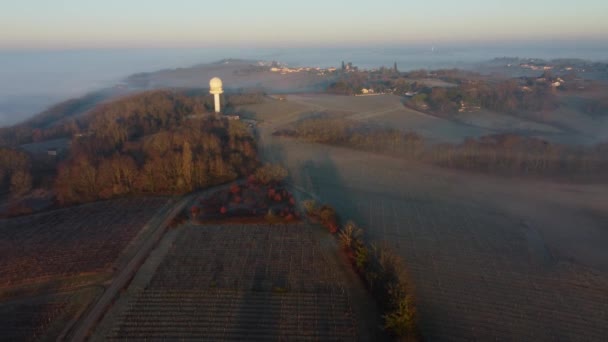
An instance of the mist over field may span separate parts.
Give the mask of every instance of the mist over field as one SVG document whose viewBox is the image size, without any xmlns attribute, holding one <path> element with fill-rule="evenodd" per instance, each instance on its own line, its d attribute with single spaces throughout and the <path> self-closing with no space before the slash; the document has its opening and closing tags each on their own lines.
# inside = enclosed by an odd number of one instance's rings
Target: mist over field
<svg viewBox="0 0 608 342">
<path fill-rule="evenodd" d="M 342 60 L 351 61 L 361 68 L 374 68 L 391 65 L 397 61 L 400 70 L 451 68 L 473 68 L 475 64 L 499 57 L 524 57 L 550 59 L 557 58 L 580 58 L 595 61 L 607 60 L 608 50 L 602 46 L 568 44 L 562 47 L 549 45 L 507 46 L 494 45 L 489 47 L 475 46 L 471 47 L 434 45 L 430 43 L 424 46 L 398 47 L 327 48 L 275 48 L 255 49 L 217 48 L 175 49 L 117 49 L 50 51 L 0 51 L 0 126 L 15 124 L 41 112 L 52 104 L 96 90 L 116 85 L 131 74 L 166 69 L 183 68 L 230 58 L 271 61 L 275 60 L 293 66 L 338 67 Z M 201 80 L 201 86 L 205 86 L 206 80 Z"/>
<path fill-rule="evenodd" d="M 6 0 L 0 8 L 0 341 L 9 341 L 407 341 L 607 341 L 608 331 L 608 14 L 608 0 L 413 1 L 245 1 Z"/>
</svg>

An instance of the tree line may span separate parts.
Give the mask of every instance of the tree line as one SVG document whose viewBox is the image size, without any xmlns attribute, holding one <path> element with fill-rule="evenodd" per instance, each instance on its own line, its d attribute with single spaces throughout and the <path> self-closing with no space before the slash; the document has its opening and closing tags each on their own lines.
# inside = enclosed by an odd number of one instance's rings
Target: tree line
<svg viewBox="0 0 608 342">
<path fill-rule="evenodd" d="M 605 169 L 608 165 L 608 144 L 600 144 L 593 146 L 573 146 L 551 143 L 541 139 L 512 134 L 498 134 L 485 136 L 478 138 L 469 138 L 458 144 L 430 144 L 421 136 L 414 132 L 404 132 L 394 129 L 368 126 L 361 123 L 342 119 L 322 118 L 301 120 L 293 129 L 278 131 L 274 134 L 301 138 L 313 142 L 342 146 L 392 155 L 431 163 L 445 167 L 509 174 L 517 174 L 568 176 L 586 176 L 605 177 Z"/>
<path fill-rule="evenodd" d="M 386 247 L 375 245 L 366 241 L 363 230 L 351 220 L 341 227 L 339 218 L 334 208 L 328 205 L 318 205 L 314 200 L 304 200 L 302 205 L 308 217 L 320 223 L 339 239 L 342 249 L 349 261 L 363 281 L 381 310 L 384 323 L 384 330 L 396 338 L 411 341 L 416 341 L 421 339 L 418 323 L 418 316 L 412 289 L 412 285 L 408 275 L 405 263 L 394 251 Z"/>
</svg>

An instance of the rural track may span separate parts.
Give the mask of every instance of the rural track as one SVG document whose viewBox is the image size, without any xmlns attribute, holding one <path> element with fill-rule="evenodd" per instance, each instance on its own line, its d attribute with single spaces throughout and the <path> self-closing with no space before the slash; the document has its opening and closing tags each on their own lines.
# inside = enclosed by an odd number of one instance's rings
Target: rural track
<svg viewBox="0 0 608 342">
<path fill-rule="evenodd" d="M 112 281 L 110 285 L 89 311 L 78 323 L 70 340 L 74 342 L 86 341 L 90 332 L 105 313 L 107 309 L 118 294 L 130 281 L 135 273 L 164 234 L 170 221 L 189 203 L 196 194 L 191 194 L 181 199 L 171 208 L 164 209 L 158 216 L 153 218 L 148 224 L 155 225 L 154 231 L 142 245 L 139 250 L 128 263 Z"/>
</svg>

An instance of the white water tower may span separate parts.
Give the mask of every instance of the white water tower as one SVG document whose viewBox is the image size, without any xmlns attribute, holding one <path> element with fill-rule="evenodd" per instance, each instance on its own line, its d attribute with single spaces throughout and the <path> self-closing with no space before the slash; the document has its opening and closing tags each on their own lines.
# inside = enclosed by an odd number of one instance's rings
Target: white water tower
<svg viewBox="0 0 608 342">
<path fill-rule="evenodd" d="M 220 105 L 220 96 L 223 92 L 222 85 L 223 85 L 221 79 L 217 77 L 215 77 L 210 80 L 210 93 L 214 95 L 215 109 L 215 113 L 219 113 L 221 108 Z"/>
</svg>

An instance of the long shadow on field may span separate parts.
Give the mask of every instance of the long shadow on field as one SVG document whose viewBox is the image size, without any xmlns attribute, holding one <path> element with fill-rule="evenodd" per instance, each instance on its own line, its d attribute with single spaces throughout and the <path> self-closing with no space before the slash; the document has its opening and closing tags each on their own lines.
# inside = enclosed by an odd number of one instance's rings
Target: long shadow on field
<svg viewBox="0 0 608 342">
<path fill-rule="evenodd" d="M 329 205 L 335 208 L 340 218 L 342 225 L 351 220 L 357 223 L 363 222 L 364 215 L 361 211 L 362 206 L 353 199 L 361 197 L 353 186 L 348 184 L 348 180 L 344 178 L 342 173 L 326 149 L 318 149 L 313 158 L 303 162 L 297 172 L 298 178 L 293 179 L 294 183 L 300 184 L 313 198 L 323 204 Z M 378 341 L 387 339 L 385 335 L 377 328 L 381 326 L 377 309 L 368 306 L 373 304 L 358 296 L 366 296 L 365 292 L 356 295 L 355 291 L 349 295 L 352 307 L 358 320 L 356 324 L 358 337 L 363 340 L 370 339 Z"/>
<path fill-rule="evenodd" d="M 322 306 L 315 307 L 313 303 L 291 302 L 286 297 L 297 295 L 298 291 L 306 292 L 321 285 L 311 278 L 308 284 L 291 284 L 289 280 L 289 270 L 274 272 L 272 277 L 267 276 L 265 265 L 256 265 L 253 290 L 244 294 L 240 301 L 240 308 L 236 314 L 236 330 L 251 329 L 252 334 L 251 339 L 256 339 L 258 335 L 277 340 L 307 337 L 322 340 L 331 336 L 340 336 L 339 328 L 322 318 L 327 314 L 316 310 L 323 310 Z M 262 156 L 265 161 L 282 164 L 289 169 L 289 182 L 297 200 L 313 199 L 320 203 L 332 205 L 344 221 L 351 219 L 359 221 L 357 206 L 352 200 L 351 188 L 346 185 L 340 172 L 328 151 L 317 146 L 276 137 L 264 135 L 264 142 L 260 144 Z M 360 303 L 350 302 L 352 308 L 359 319 L 356 323 L 358 329 L 357 336 L 378 336 L 377 325 L 364 310 L 370 310 Z M 251 310 L 261 301 L 274 304 L 265 306 L 254 320 L 257 324 L 251 322 Z M 269 254 L 268 263 L 273 258 Z M 309 317 L 320 317 L 315 319 Z"/>
<path fill-rule="evenodd" d="M 336 166 L 331 157 L 325 150 L 316 154 L 314 159 L 308 160 L 303 163 L 298 173 L 299 179 L 293 181 L 318 198 L 318 200 L 335 208 L 340 216 L 342 224 L 349 220 L 353 220 L 356 222 L 362 222 L 363 217 L 360 212 L 359 207 L 355 201 L 355 190 L 349 186 L 342 176 L 340 171 Z"/>
</svg>

